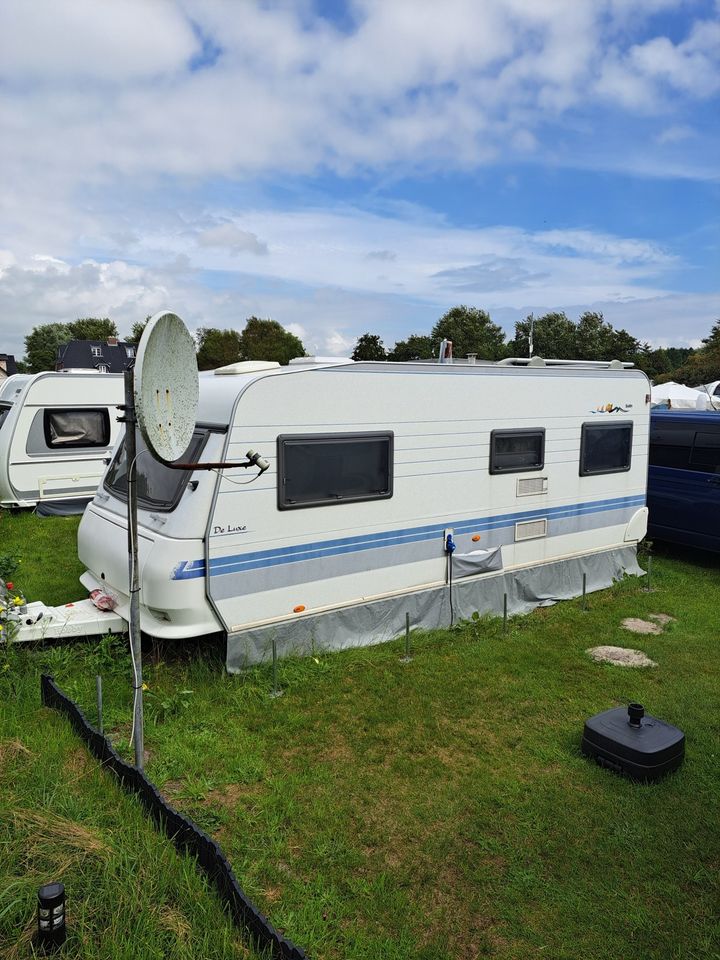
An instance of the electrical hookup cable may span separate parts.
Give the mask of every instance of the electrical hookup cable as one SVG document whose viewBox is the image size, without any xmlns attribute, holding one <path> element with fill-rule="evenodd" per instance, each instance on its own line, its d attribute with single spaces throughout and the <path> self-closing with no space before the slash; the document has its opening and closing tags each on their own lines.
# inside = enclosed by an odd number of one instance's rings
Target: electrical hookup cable
<svg viewBox="0 0 720 960">
<path fill-rule="evenodd" d="M 453 555 L 456 548 L 452 532 L 447 534 L 445 541 L 445 550 L 447 557 L 447 578 L 449 589 L 450 619 L 450 626 L 454 626 L 454 615 L 453 594 L 452 590 L 453 584 Z"/>
</svg>

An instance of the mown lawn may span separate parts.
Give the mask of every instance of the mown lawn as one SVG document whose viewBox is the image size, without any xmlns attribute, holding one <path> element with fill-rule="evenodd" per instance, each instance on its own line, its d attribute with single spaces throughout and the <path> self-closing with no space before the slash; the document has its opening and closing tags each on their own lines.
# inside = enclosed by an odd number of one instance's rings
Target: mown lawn
<svg viewBox="0 0 720 960">
<path fill-rule="evenodd" d="M 219 839 L 246 890 L 283 930 L 315 958 L 359 960 L 469 960 L 476 957 L 606 960 L 617 957 L 695 960 L 720 957 L 719 894 L 720 740 L 716 614 L 720 561 L 664 553 L 655 557 L 653 594 L 633 579 L 590 598 L 587 612 L 575 601 L 514 620 L 506 637 L 496 620 L 414 637 L 414 661 L 402 665 L 398 644 L 281 663 L 282 698 L 271 700 L 269 669 L 230 678 L 217 651 L 196 647 L 147 651 L 148 772 L 173 801 Z M 38 674 L 44 666 L 94 715 L 94 673 L 105 677 L 106 721 L 114 740 L 126 750 L 129 725 L 129 666 L 124 651 L 106 643 L 11 653 L 3 679 L 0 739 L 7 758 L 0 773 L 0 822 L 11 825 L 0 869 L 0 890 L 14 883 L 0 901 L 0 934 L 10 950 L 31 917 L 34 885 L 62 866 L 75 911 L 75 937 L 67 956 L 244 956 L 238 938 L 191 867 L 148 827 L 139 811 L 87 757 L 63 720 L 38 707 Z M 686 731 L 688 760 L 678 773 L 655 785 L 635 785 L 591 765 L 578 752 L 583 720 L 599 710 L 634 699 Z M 32 825 L 52 810 L 109 847 L 110 853 L 71 853 L 50 837 L 37 842 Z M 11 516 L 3 521 L 26 558 L 35 527 L 56 526 L 55 549 L 67 553 L 63 600 L 76 590 L 67 522 Z M 630 671 L 593 664 L 583 651 L 598 642 L 640 647 L 659 664 L 653 671 Z M 678 618 L 659 636 L 635 636 L 620 629 L 621 619 L 663 612 Z"/>
</svg>

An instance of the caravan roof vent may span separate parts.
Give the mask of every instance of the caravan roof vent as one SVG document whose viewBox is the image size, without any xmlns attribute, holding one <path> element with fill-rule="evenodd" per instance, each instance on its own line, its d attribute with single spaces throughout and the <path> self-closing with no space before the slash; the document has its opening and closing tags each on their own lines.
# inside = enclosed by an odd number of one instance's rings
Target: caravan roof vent
<svg viewBox="0 0 720 960">
<path fill-rule="evenodd" d="M 355 362 L 349 358 L 314 356 L 297 357 L 289 361 L 291 366 L 327 365 L 336 365 L 349 364 Z"/>
<path fill-rule="evenodd" d="M 217 368 L 213 371 L 215 375 L 227 376 L 249 374 L 279 368 L 281 364 L 271 361 L 242 361 Z"/>
</svg>

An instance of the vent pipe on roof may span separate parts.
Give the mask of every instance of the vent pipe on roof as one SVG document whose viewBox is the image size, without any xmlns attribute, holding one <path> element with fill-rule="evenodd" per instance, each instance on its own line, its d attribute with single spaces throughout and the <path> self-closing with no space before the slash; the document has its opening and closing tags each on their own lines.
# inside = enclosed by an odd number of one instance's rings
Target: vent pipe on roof
<svg viewBox="0 0 720 960">
<path fill-rule="evenodd" d="M 439 351 L 438 362 L 441 364 L 447 363 L 452 364 L 453 360 L 452 350 L 453 346 L 452 341 L 447 339 L 443 339 L 440 345 Z"/>
</svg>

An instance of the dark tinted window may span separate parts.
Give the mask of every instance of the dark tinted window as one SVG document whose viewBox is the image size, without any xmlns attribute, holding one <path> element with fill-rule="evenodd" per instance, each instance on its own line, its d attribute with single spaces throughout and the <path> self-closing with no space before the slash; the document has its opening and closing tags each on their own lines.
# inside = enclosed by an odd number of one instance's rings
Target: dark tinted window
<svg viewBox="0 0 720 960">
<path fill-rule="evenodd" d="M 2 428 L 2 425 L 8 414 L 10 409 L 10 404 L 0 404 L 0 428 Z"/>
<path fill-rule="evenodd" d="M 393 433 L 367 433 L 363 434 L 279 436 L 278 441 L 278 505 L 280 509 L 286 509 L 392 497 Z"/>
<path fill-rule="evenodd" d="M 176 507 L 180 500 L 183 491 L 191 475 L 191 471 L 175 470 L 159 462 L 148 451 L 138 430 L 137 437 L 137 448 L 136 471 L 139 506 L 161 512 L 170 512 Z M 119 499 L 127 501 L 127 461 L 124 437 L 118 448 L 105 478 L 104 485 L 106 489 Z M 206 441 L 207 431 L 197 431 L 193 436 L 190 444 L 179 460 L 183 462 L 196 462 Z"/>
<path fill-rule="evenodd" d="M 632 423 L 628 422 L 615 423 L 584 424 L 582 430 L 580 466 L 580 475 L 582 476 L 626 471 L 630 469 L 632 449 Z"/>
<path fill-rule="evenodd" d="M 650 465 L 680 469 L 690 469 L 689 464 L 694 432 L 693 427 L 679 422 L 668 422 L 664 419 L 658 423 L 651 421 L 649 456 Z"/>
<path fill-rule="evenodd" d="M 110 442 L 110 423 L 108 409 L 45 409 L 44 414 L 44 427 L 45 439 L 48 447 L 55 449 L 70 447 L 107 447 Z"/>
<path fill-rule="evenodd" d="M 692 470 L 710 473 L 720 473 L 720 424 L 717 432 L 696 432 L 691 452 L 689 465 Z"/>
<path fill-rule="evenodd" d="M 490 473 L 519 472 L 542 469 L 544 465 L 544 445 L 545 433 L 544 429 L 521 429 L 519 430 L 496 430 L 491 433 L 490 460 Z"/>
</svg>

